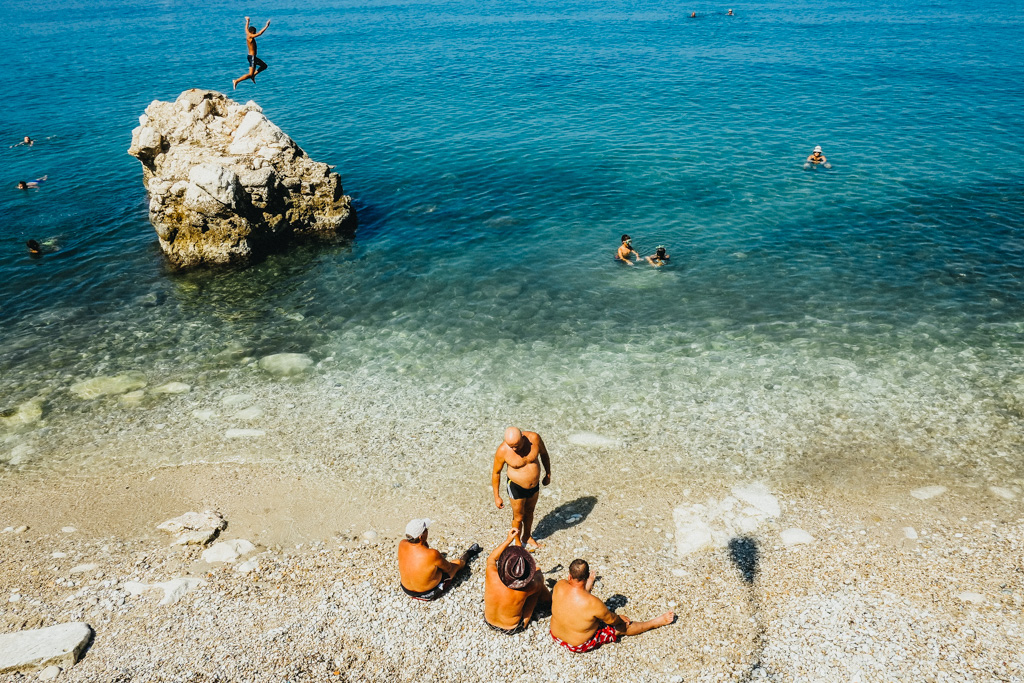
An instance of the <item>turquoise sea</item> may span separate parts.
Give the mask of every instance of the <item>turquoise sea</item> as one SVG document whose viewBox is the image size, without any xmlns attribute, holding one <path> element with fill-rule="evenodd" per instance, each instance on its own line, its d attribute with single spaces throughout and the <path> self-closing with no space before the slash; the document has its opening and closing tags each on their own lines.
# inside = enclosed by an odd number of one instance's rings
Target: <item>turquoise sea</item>
<svg viewBox="0 0 1024 683">
<path fill-rule="evenodd" d="M 363 411 L 385 425 L 441 425 L 453 434 L 514 420 L 561 435 L 590 430 L 663 459 L 684 452 L 708 464 L 788 468 L 822 455 L 916 460 L 985 480 L 1019 480 L 1024 474 L 1024 10 L 1019 1 L 663 3 L 640 0 L 473 2 L 267 1 L 246 9 L 232 2 L 10 1 L 0 7 L 3 112 L 0 123 L 0 411 L 44 395 L 43 420 L 7 430 L 0 440 L 0 464 L 14 471 L 64 463 L 82 442 L 99 443 L 130 422 L 141 436 L 156 422 L 192 434 L 190 444 L 219 443 L 227 423 L 189 422 L 188 412 L 231 392 L 273 390 L 251 360 L 277 351 L 306 353 L 319 365 L 289 392 L 306 392 L 303 420 L 314 423 L 332 410 Z M 140 166 L 125 150 L 146 104 L 196 86 L 230 92 L 231 79 L 246 72 L 243 11 L 271 25 L 258 44 L 270 70 L 233 96 L 254 100 L 315 159 L 336 165 L 359 213 L 360 227 L 352 243 L 294 249 L 247 270 L 174 273 L 166 267 L 148 220 Z M 174 379 L 194 385 L 190 395 L 154 402 L 146 414 L 111 399 L 81 401 L 66 391 L 76 380 L 128 371 L 144 372 L 151 387 Z M 664 243 L 673 259 L 666 269 L 617 265 L 611 258 L 624 232 L 645 255 Z M 806 171 L 801 162 L 821 144 L 833 170 Z M 58 251 L 30 259 L 25 240 L 54 240 Z M 15 183 L 47 174 L 39 190 L 18 191 Z M 37 145 L 9 148 L 25 134 Z"/>
</svg>

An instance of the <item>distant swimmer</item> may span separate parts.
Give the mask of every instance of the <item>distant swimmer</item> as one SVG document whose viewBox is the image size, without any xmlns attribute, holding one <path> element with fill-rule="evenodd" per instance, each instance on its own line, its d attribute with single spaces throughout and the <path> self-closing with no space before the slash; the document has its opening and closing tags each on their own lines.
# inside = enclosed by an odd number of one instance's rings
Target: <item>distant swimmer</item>
<svg viewBox="0 0 1024 683">
<path fill-rule="evenodd" d="M 727 13 L 727 16 L 734 16 L 733 10 L 731 9 L 729 9 Z"/>
<path fill-rule="evenodd" d="M 639 261 L 641 256 L 632 248 L 630 235 L 625 234 L 621 236 L 621 244 L 617 251 L 615 258 L 632 266 L 633 264 L 629 259 L 629 255 L 633 254 L 636 260 Z"/>
<path fill-rule="evenodd" d="M 248 53 L 249 72 L 241 77 L 233 80 L 233 89 L 237 88 L 238 83 L 248 79 L 255 81 L 255 76 L 267 69 L 268 65 L 262 60 L 257 57 L 257 44 L 255 38 L 263 34 L 269 26 L 271 20 L 268 20 L 262 30 L 257 32 L 254 26 L 250 26 L 250 17 L 245 16 L 245 28 Z"/>
<path fill-rule="evenodd" d="M 41 177 L 34 180 L 28 181 L 19 181 L 17 185 L 17 189 L 25 190 L 32 189 L 38 189 L 41 183 L 45 182 L 48 178 L 45 175 Z"/>
<path fill-rule="evenodd" d="M 33 146 L 35 141 L 33 139 L 26 135 L 22 141 L 12 146 L 12 147 L 23 146 Z"/>
<path fill-rule="evenodd" d="M 30 255 L 36 256 L 42 254 L 42 247 L 38 241 L 34 240 L 28 240 L 26 244 Z"/>
<path fill-rule="evenodd" d="M 692 12 L 690 16 L 690 18 L 695 18 L 697 17 L 696 12 Z"/>
<path fill-rule="evenodd" d="M 666 247 L 659 245 L 656 249 L 656 251 L 654 255 L 646 257 L 647 262 L 654 267 L 660 267 L 666 265 L 670 259 L 670 257 L 666 252 Z"/>
<path fill-rule="evenodd" d="M 805 168 L 808 168 L 820 165 L 827 169 L 831 169 L 831 166 L 824 155 L 823 156 L 821 146 L 816 146 L 813 151 L 813 153 L 806 159 Z"/>
</svg>

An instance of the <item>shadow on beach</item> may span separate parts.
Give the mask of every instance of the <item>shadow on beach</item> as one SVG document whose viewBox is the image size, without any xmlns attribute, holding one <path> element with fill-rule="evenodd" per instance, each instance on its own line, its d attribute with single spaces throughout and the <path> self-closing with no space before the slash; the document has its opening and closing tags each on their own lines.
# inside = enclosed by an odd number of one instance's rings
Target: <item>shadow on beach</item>
<svg viewBox="0 0 1024 683">
<path fill-rule="evenodd" d="M 557 532 L 569 529 L 582 523 L 593 510 L 598 498 L 591 496 L 584 496 L 563 504 L 548 512 L 540 522 L 534 527 L 533 536 L 538 540 L 548 538 Z"/>
</svg>

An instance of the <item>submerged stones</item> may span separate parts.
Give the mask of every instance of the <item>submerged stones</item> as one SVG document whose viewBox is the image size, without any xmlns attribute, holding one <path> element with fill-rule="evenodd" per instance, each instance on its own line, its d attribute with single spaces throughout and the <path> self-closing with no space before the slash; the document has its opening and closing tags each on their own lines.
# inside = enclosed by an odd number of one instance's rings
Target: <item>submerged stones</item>
<svg viewBox="0 0 1024 683">
<path fill-rule="evenodd" d="M 143 180 L 150 195 L 149 216 L 163 251 L 174 265 L 184 268 L 205 264 L 246 264 L 264 254 L 279 249 L 297 237 L 330 238 L 355 231 L 356 215 L 338 177 L 327 164 L 314 161 L 285 133 L 269 120 L 253 101 L 242 105 L 215 91 L 194 89 L 183 92 L 175 102 L 154 101 L 148 106 L 133 134 L 129 153 L 143 164 Z"/>
<path fill-rule="evenodd" d="M 677 556 L 681 558 L 704 549 L 725 548 L 731 538 L 750 534 L 764 522 L 780 516 L 780 506 L 777 498 L 760 482 L 732 487 L 731 494 L 720 502 L 713 498 L 708 499 L 706 504 L 681 505 L 674 510 L 673 514 L 676 530 L 675 536 Z"/>
<path fill-rule="evenodd" d="M 303 374 L 313 366 L 314 362 L 308 355 L 295 353 L 280 353 L 267 356 L 260 359 L 259 364 L 260 369 L 269 374 L 279 377 L 290 377 Z"/>
<path fill-rule="evenodd" d="M 144 388 L 148 385 L 145 375 L 139 372 L 131 372 L 115 376 L 100 376 L 75 383 L 70 387 L 69 391 L 76 396 L 83 399 L 91 399 L 109 395 L 117 395 Z"/>
<path fill-rule="evenodd" d="M 590 448 L 611 448 L 617 446 L 618 442 L 613 439 L 603 436 L 593 432 L 574 432 L 568 436 L 567 440 L 572 444 Z"/>
<path fill-rule="evenodd" d="M 54 665 L 67 669 L 76 663 L 92 638 L 93 632 L 91 627 L 83 622 L 72 622 L 44 628 L 27 630 L 0 635 L 0 674 L 35 670 Z"/>
<path fill-rule="evenodd" d="M 0 426 L 9 429 L 14 429 L 35 423 L 42 419 L 44 399 L 39 396 L 23 403 L 19 404 L 16 408 L 0 413 Z"/>
</svg>

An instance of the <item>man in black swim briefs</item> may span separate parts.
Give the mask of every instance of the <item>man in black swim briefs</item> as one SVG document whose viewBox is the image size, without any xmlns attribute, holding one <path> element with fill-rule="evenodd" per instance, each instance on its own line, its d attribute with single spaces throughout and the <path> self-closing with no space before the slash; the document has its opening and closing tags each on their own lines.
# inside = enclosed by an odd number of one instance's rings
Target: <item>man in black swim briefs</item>
<svg viewBox="0 0 1024 683">
<path fill-rule="evenodd" d="M 450 562 L 439 552 L 429 547 L 427 542 L 428 528 L 432 522 L 429 518 L 412 519 L 406 527 L 406 538 L 399 543 L 398 558 L 401 589 L 409 596 L 420 601 L 433 601 L 444 595 L 452 585 L 458 572 L 465 568 L 470 558 L 480 551 L 480 546 L 474 543 L 457 561 Z"/>
<path fill-rule="evenodd" d="M 551 467 L 548 453 L 540 435 L 534 432 L 522 431 L 516 427 L 508 427 L 505 432 L 503 441 L 496 451 L 492 471 L 492 487 L 496 506 L 500 509 L 504 504 L 499 492 L 502 470 L 508 465 L 508 478 L 507 489 L 513 514 L 512 528 L 520 529 L 524 544 L 533 548 L 543 547 L 532 537 L 532 531 L 535 508 L 539 494 L 540 484 L 549 485 L 551 477 Z M 544 465 L 545 475 L 542 482 L 538 460 Z"/>
</svg>

